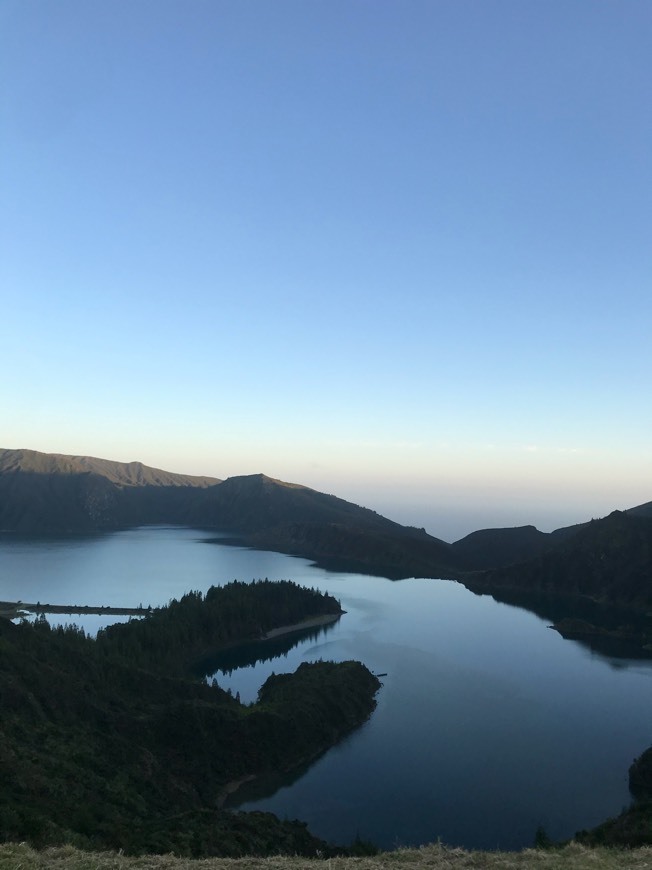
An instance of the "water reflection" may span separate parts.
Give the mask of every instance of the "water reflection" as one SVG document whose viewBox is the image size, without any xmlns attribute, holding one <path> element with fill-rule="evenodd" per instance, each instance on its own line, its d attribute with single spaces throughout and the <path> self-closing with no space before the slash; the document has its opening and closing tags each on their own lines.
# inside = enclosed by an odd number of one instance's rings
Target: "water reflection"
<svg viewBox="0 0 652 870">
<path fill-rule="evenodd" d="M 246 643 L 222 650 L 200 661 L 195 668 L 195 672 L 210 679 L 214 677 L 219 683 L 224 675 L 232 676 L 235 671 L 244 668 L 249 668 L 286 657 L 290 651 L 302 644 L 316 641 L 333 629 L 335 623 L 329 623 L 325 625 L 296 631 L 289 634 L 264 640 Z"/>
<path fill-rule="evenodd" d="M 497 602 L 514 606 L 534 613 L 554 626 L 564 638 L 575 641 L 585 648 L 601 655 L 611 662 L 615 659 L 623 659 L 622 666 L 627 667 L 632 660 L 652 660 L 652 614 L 629 610 L 611 604 L 607 605 L 593 601 L 517 589 L 492 591 L 488 596 Z M 484 595 L 489 594 L 472 588 L 473 594 Z"/>
</svg>

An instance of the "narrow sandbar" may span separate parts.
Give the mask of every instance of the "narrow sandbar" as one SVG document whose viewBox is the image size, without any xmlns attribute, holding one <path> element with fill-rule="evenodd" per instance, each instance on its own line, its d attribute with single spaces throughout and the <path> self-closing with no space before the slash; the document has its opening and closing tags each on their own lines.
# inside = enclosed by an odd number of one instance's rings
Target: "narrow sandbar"
<svg viewBox="0 0 652 870">
<path fill-rule="evenodd" d="M 297 623 L 279 627 L 272 629 L 263 635 L 261 639 L 266 640 L 310 628 L 317 627 L 332 623 L 337 620 L 346 612 L 341 610 L 338 614 L 327 614 L 306 619 Z"/>
</svg>

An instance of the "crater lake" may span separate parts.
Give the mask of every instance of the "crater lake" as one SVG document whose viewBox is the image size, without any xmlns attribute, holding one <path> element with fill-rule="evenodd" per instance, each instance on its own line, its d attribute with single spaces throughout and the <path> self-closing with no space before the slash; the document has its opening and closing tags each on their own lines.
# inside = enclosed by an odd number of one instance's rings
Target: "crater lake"
<svg viewBox="0 0 652 870">
<path fill-rule="evenodd" d="M 316 835 L 337 843 L 350 843 L 357 835 L 387 849 L 440 840 L 455 847 L 516 849 L 531 845 L 540 825 L 552 839 L 567 838 L 614 815 L 630 802 L 626 773 L 632 760 L 652 743 L 652 662 L 599 654 L 550 630 L 548 621 L 528 611 L 473 594 L 456 582 L 434 579 L 391 580 L 322 570 L 302 559 L 215 543 L 216 534 L 184 528 L 149 527 L 100 535 L 45 538 L 0 535 L 0 600 L 117 607 L 158 606 L 187 592 L 239 580 L 287 578 L 337 596 L 346 612 L 334 625 L 238 650 L 212 662 L 216 680 L 249 703 L 268 674 L 293 671 L 302 661 L 358 659 L 383 677 L 376 710 L 368 722 L 323 756 L 290 776 L 251 783 L 233 795 L 231 806 L 272 811 L 281 818 L 302 818 Z M 93 633 L 116 617 L 62 617 Z"/>
</svg>

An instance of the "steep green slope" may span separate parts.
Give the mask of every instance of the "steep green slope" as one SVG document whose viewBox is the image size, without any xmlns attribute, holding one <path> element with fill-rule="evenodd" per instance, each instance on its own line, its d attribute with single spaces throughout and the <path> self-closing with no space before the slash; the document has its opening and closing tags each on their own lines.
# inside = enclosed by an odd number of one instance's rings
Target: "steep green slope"
<svg viewBox="0 0 652 870">
<path fill-rule="evenodd" d="M 15 450 L 7 449 L 0 449 L 0 474 L 22 472 L 37 474 L 96 474 L 119 486 L 183 486 L 204 487 L 220 483 L 218 479 L 212 477 L 177 474 L 144 465 L 140 462 L 123 463 L 94 457 L 58 454 L 50 454 L 24 449 Z"/>
<path fill-rule="evenodd" d="M 140 462 L 122 463 L 90 457 L 40 453 L 35 451 L 0 449 L 0 529 L 28 533 L 44 533 L 83 532 L 114 529 L 132 525 L 163 522 L 183 522 L 188 510 L 187 503 L 197 491 L 220 482 L 214 478 L 178 475 L 145 466 Z"/>
<path fill-rule="evenodd" d="M 0 474 L 0 530 L 33 533 L 49 532 L 60 533 L 72 531 L 83 532 L 120 527 L 119 512 L 120 490 L 105 477 L 92 473 L 61 475 L 17 470 Z"/>
</svg>

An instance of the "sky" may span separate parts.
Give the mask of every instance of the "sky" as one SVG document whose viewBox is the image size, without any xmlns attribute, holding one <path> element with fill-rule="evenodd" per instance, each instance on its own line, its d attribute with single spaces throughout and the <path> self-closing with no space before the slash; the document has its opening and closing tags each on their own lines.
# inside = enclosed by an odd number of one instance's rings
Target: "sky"
<svg viewBox="0 0 652 870">
<path fill-rule="evenodd" d="M 259 472 L 335 494 L 450 541 L 478 528 L 532 524 L 545 531 L 652 500 L 652 4 L 647 0 L 0 0 L 0 447 L 97 456 L 221 478 Z"/>
</svg>

